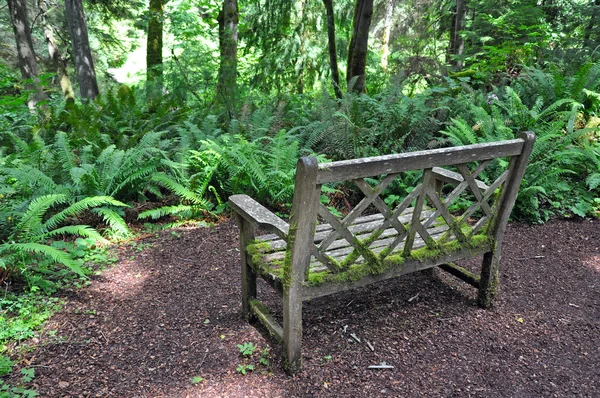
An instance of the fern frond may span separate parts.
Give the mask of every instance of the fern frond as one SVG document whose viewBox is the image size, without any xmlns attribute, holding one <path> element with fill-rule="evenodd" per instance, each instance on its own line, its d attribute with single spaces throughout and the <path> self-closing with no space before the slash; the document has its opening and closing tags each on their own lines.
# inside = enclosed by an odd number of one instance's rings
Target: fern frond
<svg viewBox="0 0 600 398">
<path fill-rule="evenodd" d="M 139 214 L 138 219 L 145 219 L 150 218 L 155 220 L 167 216 L 190 216 L 193 210 L 192 206 L 186 205 L 178 205 L 176 206 L 165 206 L 155 209 L 148 210 L 143 212 Z"/>
<path fill-rule="evenodd" d="M 72 226 L 64 226 L 53 230 L 38 236 L 36 240 L 40 241 L 60 235 L 65 235 L 80 236 L 94 239 L 102 243 L 108 243 L 108 241 L 101 236 L 95 229 L 89 226 L 85 225 L 74 225 Z"/>
<path fill-rule="evenodd" d="M 55 228 L 68 217 L 78 214 L 86 210 L 102 206 L 106 206 L 129 207 L 125 204 L 108 196 L 96 196 L 85 198 L 72 204 L 65 209 L 50 218 L 42 225 L 45 230 L 51 230 Z"/>
<path fill-rule="evenodd" d="M 42 224 L 43 217 L 49 208 L 58 204 L 64 204 L 67 200 L 66 195 L 62 194 L 55 194 L 51 195 L 47 195 L 36 198 L 30 203 L 25 213 L 15 228 L 16 237 L 29 236 L 31 231 L 34 234 L 39 234 L 47 231 Z"/>
<path fill-rule="evenodd" d="M 191 190 L 185 187 L 181 184 L 169 176 L 163 173 L 157 173 L 152 176 L 151 180 L 168 189 L 176 195 L 182 199 L 190 202 L 196 205 L 202 205 L 206 204 L 206 201 Z"/>
<path fill-rule="evenodd" d="M 18 252 L 36 253 L 51 259 L 55 262 L 66 266 L 74 272 L 85 278 L 85 272 L 72 258 L 69 254 L 50 246 L 38 243 L 31 242 L 29 243 L 7 243 L 3 245 L 6 249 Z"/>
<path fill-rule="evenodd" d="M 477 137 L 471 128 L 464 119 L 460 118 L 455 118 L 457 119 L 452 119 L 453 125 L 448 126 L 447 130 L 440 131 L 441 134 L 446 135 L 455 146 L 464 145 L 476 144 L 478 141 Z"/>
<path fill-rule="evenodd" d="M 70 170 L 78 165 L 76 165 L 75 157 L 70 146 L 68 137 L 65 132 L 60 131 L 56 134 L 54 147 L 56 156 L 60 166 L 61 170 Z"/>
<path fill-rule="evenodd" d="M 92 209 L 92 213 L 93 212 L 101 216 L 107 225 L 121 237 L 126 237 L 131 235 L 130 231 L 125 221 L 117 212 L 112 209 L 105 207 L 100 207 Z"/>
<path fill-rule="evenodd" d="M 600 171 L 596 173 L 590 174 L 586 179 L 586 183 L 588 186 L 590 190 L 594 190 L 600 186 Z"/>
<path fill-rule="evenodd" d="M 4 174 L 15 178 L 18 182 L 18 184 L 28 188 L 38 187 L 42 188 L 42 193 L 54 193 L 60 190 L 60 187 L 47 175 L 39 169 L 28 165 L 23 165 L 17 168 L 0 167 L 0 174 Z"/>
</svg>

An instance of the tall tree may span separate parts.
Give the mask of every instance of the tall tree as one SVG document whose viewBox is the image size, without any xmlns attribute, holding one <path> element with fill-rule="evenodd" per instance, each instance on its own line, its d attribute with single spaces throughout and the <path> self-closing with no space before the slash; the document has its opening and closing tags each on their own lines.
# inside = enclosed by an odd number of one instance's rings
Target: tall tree
<svg viewBox="0 0 600 398">
<path fill-rule="evenodd" d="M 26 87 L 35 93 L 28 99 L 28 105 L 32 110 L 37 103 L 45 98 L 44 94 L 37 78 L 38 74 L 38 67 L 32 41 L 30 28 L 27 11 L 27 0 L 7 0 L 16 43 L 19 66 L 21 71 L 22 77 L 26 82 Z"/>
<path fill-rule="evenodd" d="M 366 80 L 366 62 L 368 46 L 368 38 L 373 10 L 373 0 L 357 0 L 355 7 L 353 22 L 353 31 L 348 52 L 347 80 L 348 84 L 353 78 L 357 78 L 351 90 L 357 92 L 364 92 Z"/>
<path fill-rule="evenodd" d="M 55 29 L 50 22 L 48 14 L 50 8 L 47 0 L 39 0 L 38 5 L 42 23 L 44 27 L 44 36 L 47 44 L 49 56 L 52 66 L 56 72 L 58 81 L 64 96 L 67 101 L 74 101 L 74 95 L 71 83 L 66 68 L 66 58 L 62 55 L 55 38 Z"/>
<path fill-rule="evenodd" d="M 330 64 L 331 74 L 335 96 L 338 98 L 342 98 L 342 94 L 339 81 L 339 74 L 337 57 L 334 14 L 333 9 L 333 0 L 323 0 L 326 9 L 328 38 L 328 44 Z"/>
<path fill-rule="evenodd" d="M 460 70 L 463 65 L 462 57 L 464 50 L 464 39 L 462 36 L 463 29 L 464 31 L 467 12 L 466 0 L 456 0 L 456 5 L 450 28 L 450 38 L 447 56 L 447 61 L 452 65 L 455 70 Z"/>
<path fill-rule="evenodd" d="M 163 70 L 162 66 L 163 60 L 162 56 L 163 48 L 163 31 L 164 9 L 165 0 L 150 0 L 149 5 L 149 12 L 147 34 L 147 43 L 146 62 L 147 70 L 146 74 L 147 82 L 147 87 L 149 95 L 153 95 L 154 91 L 162 87 L 162 76 Z"/>
<path fill-rule="evenodd" d="M 237 94 L 237 56 L 238 34 L 239 13 L 237 0 L 223 0 L 223 6 L 218 16 L 219 28 L 220 63 L 218 73 L 217 101 L 226 105 L 231 119 L 233 116 L 233 109 Z"/>
<path fill-rule="evenodd" d="M 65 8 L 69 32 L 72 44 L 74 61 L 80 90 L 80 94 L 83 99 L 95 99 L 99 93 L 95 70 L 89 42 L 88 31 L 83 7 L 82 0 L 65 0 Z"/>
<path fill-rule="evenodd" d="M 595 0 L 590 4 L 591 8 L 591 14 L 588 23 L 585 28 L 584 33 L 584 47 L 590 49 L 590 51 L 593 51 L 592 46 L 592 33 L 597 25 L 598 19 L 600 15 L 600 0 Z"/>
<path fill-rule="evenodd" d="M 394 0 L 386 0 L 386 9 L 385 16 L 383 33 L 382 42 L 382 48 L 381 65 L 382 69 L 387 70 L 388 66 L 389 48 L 389 43 L 391 31 L 392 20 L 394 8 Z"/>
</svg>

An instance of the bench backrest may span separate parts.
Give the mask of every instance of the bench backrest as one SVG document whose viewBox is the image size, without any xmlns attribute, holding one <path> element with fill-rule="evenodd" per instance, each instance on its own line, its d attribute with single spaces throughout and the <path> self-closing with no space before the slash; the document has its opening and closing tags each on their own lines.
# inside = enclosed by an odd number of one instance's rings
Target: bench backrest
<svg viewBox="0 0 600 398">
<path fill-rule="evenodd" d="M 420 236 L 431 249 L 439 244 L 425 230 L 437 219 L 446 223 L 454 239 L 461 242 L 475 234 L 485 234 L 495 245 L 499 245 L 517 194 L 535 138 L 534 133 L 526 132 L 517 139 L 505 141 L 349 160 L 319 164 L 314 157 L 301 158 L 298 162 L 289 234 L 288 255 L 293 268 L 289 277 L 302 279 L 312 255 L 329 267 L 339 267 L 340 263 L 333 265 L 324 253 L 328 246 L 336 239 L 345 238 L 355 249 L 343 266 L 347 266 L 360 255 L 368 261 L 380 261 L 387 253 L 370 256 L 367 242 L 356 239 L 348 229 L 349 225 L 368 208 L 376 208 L 384 217 L 384 223 L 371 234 L 374 238 L 387 228 L 395 228 L 404 247 L 404 255 L 410 255 L 415 238 Z M 320 203 L 322 184 L 352 180 L 364 195 L 364 199 L 360 202 L 343 218 L 338 218 Z M 411 170 L 424 170 L 421 182 L 395 209 L 390 209 L 379 196 L 389 184 L 403 173 Z M 506 169 L 489 187 L 475 180 L 496 158 L 509 158 Z M 448 175 L 436 173 L 435 167 L 454 166 L 457 170 L 457 185 L 453 190 L 441 195 L 439 181 L 448 180 Z M 313 242 L 313 238 L 318 215 L 333 227 L 333 232 L 316 247 Z M 472 203 L 461 216 L 457 217 L 450 213 L 449 207 L 452 202 L 468 193 L 473 198 Z M 397 217 L 414 203 L 413 217 L 407 224 L 399 223 Z M 379 183 L 373 187 L 364 178 L 379 177 Z M 425 206 L 433 211 L 424 220 L 421 215 Z M 476 214 L 483 214 L 476 223 L 471 220 Z"/>
</svg>

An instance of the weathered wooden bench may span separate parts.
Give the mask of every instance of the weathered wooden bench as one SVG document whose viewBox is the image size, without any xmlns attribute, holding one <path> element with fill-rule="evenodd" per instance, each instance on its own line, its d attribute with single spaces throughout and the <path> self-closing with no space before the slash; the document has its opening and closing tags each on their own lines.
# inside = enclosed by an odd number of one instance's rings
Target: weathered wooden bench
<svg viewBox="0 0 600 398">
<path fill-rule="evenodd" d="M 315 157 L 304 157 L 298 161 L 290 223 L 284 221 L 246 195 L 231 195 L 229 202 L 236 215 L 240 229 L 242 288 L 242 311 L 247 320 L 259 320 L 276 340 L 283 343 L 288 374 L 301 369 L 302 307 L 305 301 L 409 273 L 437 266 L 479 289 L 478 299 L 480 306 L 489 307 L 496 292 L 503 234 L 520 185 L 535 138 L 533 133 L 527 132 L 513 140 L 318 164 Z M 339 218 L 320 202 L 322 184 L 351 181 L 364 193 L 364 197 L 345 217 Z M 421 181 L 393 210 L 379 197 L 389 184 L 409 170 L 423 170 Z M 261 277 L 283 297 L 283 327 L 279 324 L 257 298 L 256 277 Z M 481 274 L 477 275 L 455 264 L 457 260 L 472 257 L 483 254 Z M 498 177 L 489 186 L 476 179 L 489 165 Z M 450 211 L 449 206 L 460 197 L 464 212 L 458 215 Z M 256 228 L 265 230 L 271 234 L 255 237 Z M 455 172 L 442 167 L 454 167 Z"/>
</svg>

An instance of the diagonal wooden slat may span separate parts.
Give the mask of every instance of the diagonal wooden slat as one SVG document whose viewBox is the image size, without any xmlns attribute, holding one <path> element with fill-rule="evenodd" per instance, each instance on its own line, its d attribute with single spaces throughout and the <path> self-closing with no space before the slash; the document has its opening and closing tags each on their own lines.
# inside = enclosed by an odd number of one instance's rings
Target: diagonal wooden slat
<svg viewBox="0 0 600 398">
<path fill-rule="evenodd" d="M 451 229 L 457 239 L 461 240 L 461 241 L 465 239 L 464 233 L 458 228 L 454 227 L 456 223 L 454 219 L 450 213 L 448 208 L 440 199 L 434 190 L 430 187 L 426 187 L 426 192 L 433 205 L 441 215 L 446 223 Z"/>
<path fill-rule="evenodd" d="M 373 199 L 373 203 L 383 216 L 386 220 L 391 219 L 391 225 L 400 233 L 404 232 L 405 228 L 396 218 L 391 217 L 392 213 L 387 204 L 378 196 Z M 367 193 L 370 187 L 364 180 L 355 180 L 355 183 L 363 193 Z"/>
<path fill-rule="evenodd" d="M 315 244 L 312 244 L 311 249 L 311 254 L 319 261 L 329 269 L 332 273 L 339 272 L 339 268 L 325 255 L 323 254 Z"/>
<path fill-rule="evenodd" d="M 375 255 L 367 248 L 365 248 L 363 244 L 334 216 L 330 212 L 323 204 L 320 204 L 318 211 L 319 215 L 325 219 L 347 242 L 357 250 L 366 255 L 371 252 L 373 258 L 366 259 L 364 260 L 371 261 L 377 261 Z M 323 254 L 324 250 L 319 247 L 319 249 Z M 344 270 L 342 269 L 337 269 L 337 272 Z M 353 254 L 351 252 L 350 256 Z"/>
<path fill-rule="evenodd" d="M 353 210 L 342 220 L 342 224 L 344 227 L 348 227 L 353 223 L 355 219 L 361 215 L 364 210 L 380 195 L 399 174 L 389 174 L 374 188 L 367 184 L 363 179 L 355 180 L 355 184 L 363 183 L 370 188 L 367 190 L 363 190 L 365 196 Z M 340 236 L 337 231 L 333 230 L 331 234 L 321 242 L 320 250 L 324 251 Z"/>
<path fill-rule="evenodd" d="M 410 228 L 406 238 L 405 243 L 403 250 L 403 257 L 409 257 L 412 249 L 417 231 L 417 224 L 422 225 L 420 222 L 420 215 L 423 209 L 424 204 L 426 196 L 426 188 L 431 185 L 431 168 L 429 168 L 424 170 L 421 185 L 421 189 L 417 199 L 415 207 L 413 211 L 413 216 L 411 222 Z"/>
<path fill-rule="evenodd" d="M 422 184 L 419 184 L 413 191 L 408 194 L 405 198 L 394 210 L 392 214 L 379 228 L 381 230 L 385 230 L 390 227 L 394 223 L 398 223 L 393 226 L 399 233 L 396 239 L 389 245 L 388 253 L 392 251 L 399 243 L 404 241 L 404 239 L 408 233 L 408 230 L 399 220 L 400 215 L 409 207 L 412 202 L 422 191 Z M 402 229 L 402 231 L 399 230 L 399 225 Z"/>
<path fill-rule="evenodd" d="M 487 216 L 491 216 L 492 211 L 488 203 L 484 200 L 480 191 L 474 179 L 478 176 L 477 170 L 472 174 L 470 173 L 465 164 L 458 164 L 457 168 L 463 177 L 467 182 L 472 193 L 480 204 L 480 206 Z M 489 160 L 481 163 L 481 165 L 485 165 L 484 168 L 491 162 Z"/>
<path fill-rule="evenodd" d="M 508 172 L 506 170 L 501 176 L 497 178 L 491 186 L 483 193 L 482 197 L 482 201 L 486 203 L 489 199 L 495 192 L 504 182 L 508 176 Z M 479 207 L 478 202 L 473 202 L 469 208 L 465 211 L 461 217 L 464 221 L 473 214 Z M 474 230 L 474 234 L 478 231 L 480 227 Z M 490 217 L 486 215 L 486 218 Z"/>
<path fill-rule="evenodd" d="M 446 208 L 464 192 L 467 187 L 469 187 L 469 183 L 465 180 L 463 175 L 463 181 L 455 187 L 455 188 L 446 198 L 443 202 Z M 425 228 L 429 227 L 437 217 L 441 215 L 441 211 L 437 210 L 423 223 Z M 482 162 L 478 165 L 473 173 L 474 176 L 477 176 L 486 168 L 490 161 L 487 160 Z M 473 212 L 478 208 L 476 204 L 472 204 L 475 205 Z M 465 219 L 464 215 L 462 219 Z"/>
</svg>

